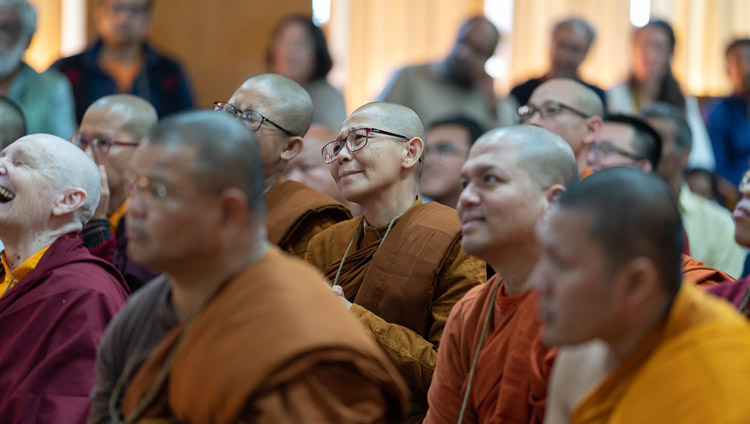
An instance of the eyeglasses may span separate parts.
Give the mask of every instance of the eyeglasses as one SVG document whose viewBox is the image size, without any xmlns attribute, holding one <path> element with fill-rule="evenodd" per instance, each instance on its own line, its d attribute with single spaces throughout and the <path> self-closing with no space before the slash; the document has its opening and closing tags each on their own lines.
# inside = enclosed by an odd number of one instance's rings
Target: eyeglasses
<svg viewBox="0 0 750 424">
<path fill-rule="evenodd" d="M 360 150 L 365 147 L 369 139 L 370 133 L 375 133 L 403 139 L 408 141 L 412 139 L 405 136 L 382 130 L 373 128 L 360 128 L 350 132 L 344 140 L 335 140 L 328 143 L 322 148 L 322 154 L 324 163 L 329 164 L 335 161 L 338 155 L 345 146 L 352 152 Z"/>
<path fill-rule="evenodd" d="M 625 157 L 629 158 L 635 161 L 645 160 L 645 158 L 634 153 L 632 153 L 617 147 L 612 143 L 608 141 L 598 141 L 592 145 L 591 149 L 592 155 L 604 157 L 613 154 L 618 154 Z"/>
<path fill-rule="evenodd" d="M 460 158 L 465 158 L 467 153 L 465 150 L 461 150 L 457 149 L 454 145 L 447 143 L 439 143 L 433 147 L 426 146 L 424 156 L 429 156 L 427 155 L 433 154 L 437 155 L 440 160 L 445 160 L 452 156 Z"/>
<path fill-rule="evenodd" d="M 553 102 L 546 102 L 539 106 L 535 106 L 530 104 L 524 105 L 519 107 L 517 112 L 521 122 L 524 122 L 530 119 L 538 111 L 542 119 L 546 119 L 560 114 L 565 110 L 570 111 L 584 118 L 588 118 L 592 116 L 570 106 L 561 103 Z"/>
<path fill-rule="evenodd" d="M 135 147 L 139 145 L 139 142 L 122 141 L 118 141 L 95 137 L 89 137 L 79 134 L 70 136 L 69 141 L 83 150 L 86 150 L 87 146 L 91 145 L 93 150 L 98 153 L 105 154 L 109 153 L 110 150 L 113 145 Z"/>
<path fill-rule="evenodd" d="M 126 183 L 130 196 L 133 197 L 138 196 L 150 199 L 163 199 L 167 197 L 168 193 L 166 186 L 158 182 L 150 180 L 150 179 L 144 176 L 128 176 L 126 179 Z"/>
<path fill-rule="evenodd" d="M 232 104 L 224 102 L 213 102 L 213 111 L 220 111 L 228 113 L 236 117 L 252 131 L 257 131 L 265 121 L 269 123 L 289 136 L 296 136 L 293 133 L 285 129 L 276 123 L 262 115 L 261 113 L 251 110 L 247 110 L 243 111 L 238 109 Z"/>
<path fill-rule="evenodd" d="M 739 184 L 738 189 L 740 193 L 745 193 L 750 191 L 750 170 L 745 172 Z"/>
</svg>

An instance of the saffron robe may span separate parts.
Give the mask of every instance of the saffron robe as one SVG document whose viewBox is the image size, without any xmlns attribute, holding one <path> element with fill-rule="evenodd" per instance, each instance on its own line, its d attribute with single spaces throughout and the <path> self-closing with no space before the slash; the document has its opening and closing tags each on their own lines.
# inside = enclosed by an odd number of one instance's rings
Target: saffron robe
<svg viewBox="0 0 750 424">
<path fill-rule="evenodd" d="M 274 247 L 224 286 L 196 319 L 181 344 L 179 340 L 186 327 L 185 322 L 172 329 L 140 368 L 127 388 L 121 405 L 127 417 L 153 386 L 159 388 L 156 399 L 139 419 L 143 421 L 173 418 L 184 423 L 228 423 L 322 422 L 341 423 L 401 422 L 406 406 L 406 387 L 381 350 L 345 309 L 324 283 L 324 277 L 310 266 L 295 258 L 290 258 Z M 156 377 L 174 348 L 176 355 L 165 383 L 160 387 L 155 385 Z"/>
<path fill-rule="evenodd" d="M 424 424 L 454 424 L 458 420 L 463 399 L 467 389 L 468 377 L 489 308 L 492 308 L 492 315 L 478 360 L 464 418 L 464 423 L 542 423 L 544 415 L 547 386 L 556 350 L 547 348 L 541 341 L 541 324 L 537 317 L 537 292 L 533 289 L 515 296 L 504 295 L 501 283 L 496 302 L 492 304 L 492 290 L 500 277 L 496 275 L 485 284 L 471 290 L 453 309 L 446 325 L 438 355 L 437 367 L 428 396 L 429 408 Z"/>
<path fill-rule="evenodd" d="M 278 180 L 266 193 L 264 197 L 267 207 L 267 214 L 266 223 L 268 240 L 294 256 L 304 258 L 308 244 L 313 237 L 334 224 L 352 218 L 349 210 L 339 202 L 326 195 L 295 181 L 288 181 L 282 182 Z"/>
<path fill-rule="evenodd" d="M 90 254 L 76 232 L 62 236 L 52 243 L 35 268 L 14 284 L 10 290 L 0 298 L 0 408 L 0 423 L 85 423 L 89 407 L 89 395 L 94 383 L 94 371 L 97 346 L 108 322 L 122 306 L 128 297 L 127 287 L 121 275 L 111 264 Z"/>
<path fill-rule="evenodd" d="M 380 228 L 363 227 L 363 218 L 355 218 L 335 225 L 319 234 L 310 242 L 306 259 L 324 272 L 330 281 L 334 280 L 339 265 L 353 234 L 357 232 L 354 243 L 344 263 L 339 281 L 346 298 L 353 303 L 351 311 L 366 327 L 389 356 L 411 389 L 411 414 L 408 421 L 421 421 L 427 408 L 426 396 L 435 367 L 440 340 L 451 309 L 471 288 L 486 281 L 486 267 L 484 262 L 467 254 L 460 247 L 460 225 L 455 210 L 435 202 L 424 204 L 418 199 L 395 223 L 381 246 L 381 238 L 387 230 L 387 225 Z"/>
<path fill-rule="evenodd" d="M 750 290 L 750 277 L 745 277 L 747 278 L 735 281 L 726 281 L 707 289 L 707 292 L 726 300 L 733 304 L 738 309 Z M 741 312 L 746 315 L 750 316 L 750 302 L 747 302 Z"/>
<path fill-rule="evenodd" d="M 705 266 L 702 262 L 682 253 L 682 271 L 683 281 L 689 283 L 705 288 L 716 285 L 720 282 L 728 280 L 733 280 L 732 277 L 722 271 Z"/>
<path fill-rule="evenodd" d="M 570 420 L 573 424 L 687 423 L 707 423 L 744 424 L 750 422 L 750 360 L 750 324 L 727 304 L 688 284 L 683 285 L 673 304 L 665 323 L 650 332 L 629 357 L 612 372 L 577 405 Z M 710 401 L 705 398 L 708 393 L 712 395 Z"/>
</svg>

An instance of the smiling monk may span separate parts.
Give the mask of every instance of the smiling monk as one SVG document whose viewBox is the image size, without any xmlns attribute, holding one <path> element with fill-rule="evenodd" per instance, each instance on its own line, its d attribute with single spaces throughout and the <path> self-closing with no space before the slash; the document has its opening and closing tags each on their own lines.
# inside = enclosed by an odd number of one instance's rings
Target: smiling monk
<svg viewBox="0 0 750 424">
<path fill-rule="evenodd" d="M 469 289 L 485 280 L 485 264 L 462 250 L 460 225 L 454 209 L 433 202 L 425 204 L 417 197 L 424 145 L 424 129 L 418 116 L 411 109 L 395 104 L 377 102 L 362 106 L 346 119 L 337 139 L 324 147 L 323 156 L 345 199 L 362 206 L 363 216 L 336 224 L 313 238 L 309 244 L 306 259 L 324 272 L 351 311 L 369 330 L 393 361 L 412 391 L 410 422 L 419 421 L 426 411 L 426 396 L 435 366 L 438 347 L 450 309 Z"/>
</svg>

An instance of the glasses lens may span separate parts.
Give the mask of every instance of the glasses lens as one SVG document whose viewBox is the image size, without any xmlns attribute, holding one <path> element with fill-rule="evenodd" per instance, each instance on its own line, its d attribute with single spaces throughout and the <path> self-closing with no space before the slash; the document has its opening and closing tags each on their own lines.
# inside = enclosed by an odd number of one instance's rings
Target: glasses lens
<svg viewBox="0 0 750 424">
<path fill-rule="evenodd" d="M 331 163 L 335 160 L 341 150 L 342 142 L 338 140 L 334 140 L 323 147 L 322 151 L 323 159 L 326 164 Z"/>
<path fill-rule="evenodd" d="M 262 116 L 258 112 L 252 111 L 245 111 L 242 115 L 242 119 L 246 126 L 252 130 L 255 131 L 259 129 L 263 121 Z"/>
<path fill-rule="evenodd" d="M 525 105 L 519 107 L 517 113 L 519 118 L 521 122 L 525 122 L 526 120 L 530 119 L 534 112 L 534 110 L 531 106 Z"/>
<path fill-rule="evenodd" d="M 750 170 L 743 175 L 743 176 L 740 183 L 738 188 L 741 193 L 744 193 L 750 190 Z"/>
<path fill-rule="evenodd" d="M 552 103 L 547 103 L 543 105 L 541 109 L 542 109 L 543 115 L 550 116 L 554 116 L 562 112 L 562 107 L 560 104 Z"/>
<path fill-rule="evenodd" d="M 87 139 L 81 135 L 74 135 L 69 138 L 70 142 L 83 150 L 85 150 L 88 143 Z"/>
<path fill-rule="evenodd" d="M 96 138 L 91 139 L 91 145 L 96 152 L 105 154 L 108 153 L 112 143 L 112 141 L 104 139 Z"/>
<path fill-rule="evenodd" d="M 356 151 L 363 148 L 367 142 L 368 137 L 368 133 L 366 129 L 360 129 L 355 131 L 354 131 L 347 136 L 347 141 L 350 151 Z"/>
</svg>

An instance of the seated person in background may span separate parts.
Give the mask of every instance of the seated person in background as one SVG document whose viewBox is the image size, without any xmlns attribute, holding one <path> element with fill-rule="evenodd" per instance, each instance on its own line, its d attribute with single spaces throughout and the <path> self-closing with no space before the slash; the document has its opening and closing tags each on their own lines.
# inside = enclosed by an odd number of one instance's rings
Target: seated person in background
<svg viewBox="0 0 750 424">
<path fill-rule="evenodd" d="M 97 369 L 98 383 L 89 423 L 121 421 L 119 396 L 124 392 L 121 412 L 128 422 L 251 423 L 331 422 L 399 423 L 406 409 L 406 388 L 386 356 L 332 294 L 317 270 L 271 245 L 265 237 L 264 185 L 259 146 L 252 133 L 230 117 L 207 111 L 181 114 L 160 122 L 135 154 L 133 192 L 126 216 L 130 241 L 128 248 L 134 259 L 166 274 L 137 293 L 109 327 L 101 345 Z"/>
<path fill-rule="evenodd" d="M 533 78 L 514 87 L 510 93 L 521 106 L 528 103 L 533 91 L 543 83 L 554 78 L 564 78 L 576 80 L 595 92 L 606 107 L 605 93 L 602 89 L 594 85 L 583 82 L 580 77 L 579 68 L 585 59 L 590 48 L 595 40 L 596 34 L 594 29 L 584 19 L 573 17 L 557 22 L 552 31 L 550 50 L 550 69 L 546 74 L 538 78 Z"/>
<path fill-rule="evenodd" d="M 300 258 L 304 257 L 310 239 L 333 224 L 352 217 L 346 207 L 334 199 L 295 181 L 281 181 L 280 177 L 289 161 L 299 155 L 303 148 L 303 138 L 311 124 L 313 109 L 309 94 L 298 84 L 288 78 L 275 74 L 261 74 L 248 79 L 233 95 L 228 102 L 214 102 L 214 110 L 228 113 L 238 118 L 249 130 L 254 132 L 261 147 L 262 162 L 265 185 L 264 198 L 268 208 L 267 221 L 268 239 L 285 251 Z"/>
<path fill-rule="evenodd" d="M 462 189 L 460 181 L 460 175 L 461 169 L 468 156 L 469 150 L 473 144 L 485 131 L 472 119 L 464 116 L 453 116 L 433 122 L 427 129 L 425 143 L 424 168 L 419 187 L 419 193 L 429 199 L 450 207 L 455 208 Z"/>
<path fill-rule="evenodd" d="M 95 0 L 93 20 L 98 36 L 95 42 L 81 53 L 57 61 L 51 66 L 64 74 L 73 86 L 76 118 L 80 123 L 87 108 L 99 98 L 112 94 L 132 94 L 150 101 L 160 117 L 193 108 L 193 100 L 187 77 L 178 63 L 154 50 L 146 40 L 152 21 L 152 11 L 155 0 Z"/>
<path fill-rule="evenodd" d="M 750 39 L 735 39 L 729 45 L 726 50 L 727 71 L 732 87 L 732 94 L 717 105 L 708 119 L 708 130 L 711 138 L 716 164 L 716 173 L 735 187 L 739 184 L 743 174 L 748 168 L 748 162 L 750 158 Z"/>
<path fill-rule="evenodd" d="M 456 304 L 451 313 L 442 338 L 435 372 L 428 397 L 430 407 L 425 422 L 431 424 L 454 424 L 462 419 L 464 423 L 541 423 L 544 415 L 547 384 L 554 354 L 539 341 L 541 329 L 536 310 L 537 293 L 528 284 L 528 278 L 539 256 L 534 230 L 537 222 L 544 219 L 550 206 L 563 191 L 565 184 L 578 178 L 575 157 L 571 149 L 562 138 L 544 129 L 525 126 L 512 126 L 493 130 L 482 136 L 472 148 L 468 160 L 462 169 L 462 181 L 465 187 L 459 200 L 458 212 L 463 225 L 462 244 L 467 252 L 487 261 L 498 274 L 486 283 L 473 289 Z"/>
<path fill-rule="evenodd" d="M 322 148 L 328 143 L 336 138 L 337 132 L 324 125 L 312 124 L 305 135 L 302 149 L 296 157 L 289 161 L 281 177 L 282 181 L 296 181 L 316 190 L 338 201 L 347 207 L 354 217 L 362 212 L 358 204 L 347 202 L 343 197 L 335 181 L 330 173 L 329 166 L 323 162 L 321 154 Z"/>
<path fill-rule="evenodd" d="M 596 96 L 596 92 L 577 81 L 561 78 L 554 78 L 543 83 L 533 91 L 528 102 L 519 108 L 518 113 L 520 119 L 523 124 L 542 127 L 562 137 L 570 146 L 576 156 L 578 171 L 582 179 L 592 172 L 588 167 L 587 158 L 593 144 L 599 136 L 602 125 L 602 118 L 604 111 L 601 99 Z"/>
<path fill-rule="evenodd" d="M 705 169 L 699 168 L 690 168 L 685 170 L 684 175 L 684 179 L 692 192 L 705 198 L 712 201 L 716 201 L 718 192 L 716 186 L 716 177 L 714 173 Z"/>
<path fill-rule="evenodd" d="M 344 122 L 338 138 L 324 147 L 323 156 L 345 199 L 362 206 L 363 216 L 341 222 L 323 231 L 310 241 L 305 259 L 323 271 L 342 301 L 367 329 L 386 352 L 411 389 L 411 415 L 406 422 L 420 422 L 427 408 L 426 397 L 434 369 L 441 336 L 451 308 L 470 289 L 486 280 L 485 263 L 467 254 L 461 247 L 461 228 L 455 210 L 435 202 L 423 203 L 417 195 L 424 148 L 424 127 L 415 112 L 403 106 L 389 103 L 375 102 L 359 107 Z"/>
<path fill-rule="evenodd" d="M 132 95 L 111 95 L 99 99 L 88 108 L 84 116 L 78 134 L 70 138 L 72 142 L 92 156 L 99 166 L 102 180 L 102 193 L 101 200 L 91 220 L 85 224 L 82 232 L 85 245 L 96 255 L 112 262 L 123 275 L 133 293 L 157 275 L 154 271 L 132 261 L 127 254 L 127 245 L 126 228 L 124 216 L 128 206 L 128 192 L 125 180 L 130 167 L 135 150 L 141 140 L 157 122 L 156 110 L 147 101 Z"/>
<path fill-rule="evenodd" d="M 71 86 L 64 76 L 53 69 L 38 73 L 22 60 L 37 27 L 37 16 L 34 7 L 26 0 L 0 0 L 0 25 L 3 37 L 0 43 L 0 95 L 7 96 L 18 104 L 23 112 L 28 133 L 48 133 L 64 138 L 69 137 L 75 129 L 74 101 Z"/>
<path fill-rule="evenodd" d="M 92 215 L 99 201 L 100 181 L 95 163 L 80 150 L 66 141 L 51 135 L 35 134 L 21 138 L 0 152 L 0 239 L 5 243 L 0 274 L 0 367 L 0 423 L 84 423 L 90 405 L 89 394 L 94 383 L 94 369 L 97 345 L 108 323 L 129 297 L 127 287 L 118 271 L 109 263 L 91 255 L 83 245 L 79 233 L 83 225 Z"/>
<path fill-rule="evenodd" d="M 346 117 L 345 101 L 342 93 L 327 82 L 326 77 L 333 65 L 332 59 L 329 53 L 324 33 L 310 18 L 303 16 L 290 16 L 283 19 L 274 29 L 267 52 L 267 64 L 269 72 L 282 75 L 293 80 L 305 88 L 310 95 L 313 105 L 313 115 L 312 122 L 337 130 Z"/>
<path fill-rule="evenodd" d="M 0 151 L 16 140 L 27 134 L 26 122 L 22 111 L 15 101 L 0 95 Z"/>
<path fill-rule="evenodd" d="M 732 276 L 740 277 L 743 269 L 746 253 L 734 240 L 734 227 L 730 212 L 716 203 L 691 192 L 685 183 L 683 175 L 692 146 L 692 134 L 684 113 L 675 107 L 665 103 L 652 103 L 641 110 L 640 116 L 659 133 L 662 143 L 662 150 L 656 172 L 666 180 L 677 197 L 684 229 L 688 238 L 691 256 L 701 261 L 707 266 L 721 270 Z"/>
<path fill-rule="evenodd" d="M 493 79 L 485 72 L 484 64 L 494 53 L 500 38 L 497 28 L 486 18 L 478 16 L 470 19 L 461 26 L 457 39 L 449 56 L 440 62 L 405 67 L 397 71 L 379 97 L 381 101 L 400 104 L 410 108 L 416 112 L 424 124 L 429 126 L 433 121 L 447 116 L 459 114 L 467 116 L 475 120 L 484 128 L 492 128 L 515 123 L 515 102 L 498 98 L 494 92 Z"/>
<path fill-rule="evenodd" d="M 560 198 L 546 221 L 541 222 L 537 232 L 543 254 L 533 273 L 532 280 L 539 292 L 539 308 L 543 326 L 543 341 L 549 345 L 561 346 L 552 373 L 546 423 L 717 423 L 738 424 L 750 422 L 750 360 L 750 324 L 727 304 L 704 293 L 691 284 L 681 284 L 680 258 L 683 236 L 678 208 L 668 184 L 656 176 L 625 167 L 597 173 L 572 186 Z M 707 393 L 721 395 L 709 403 L 705 398 Z"/>
</svg>

